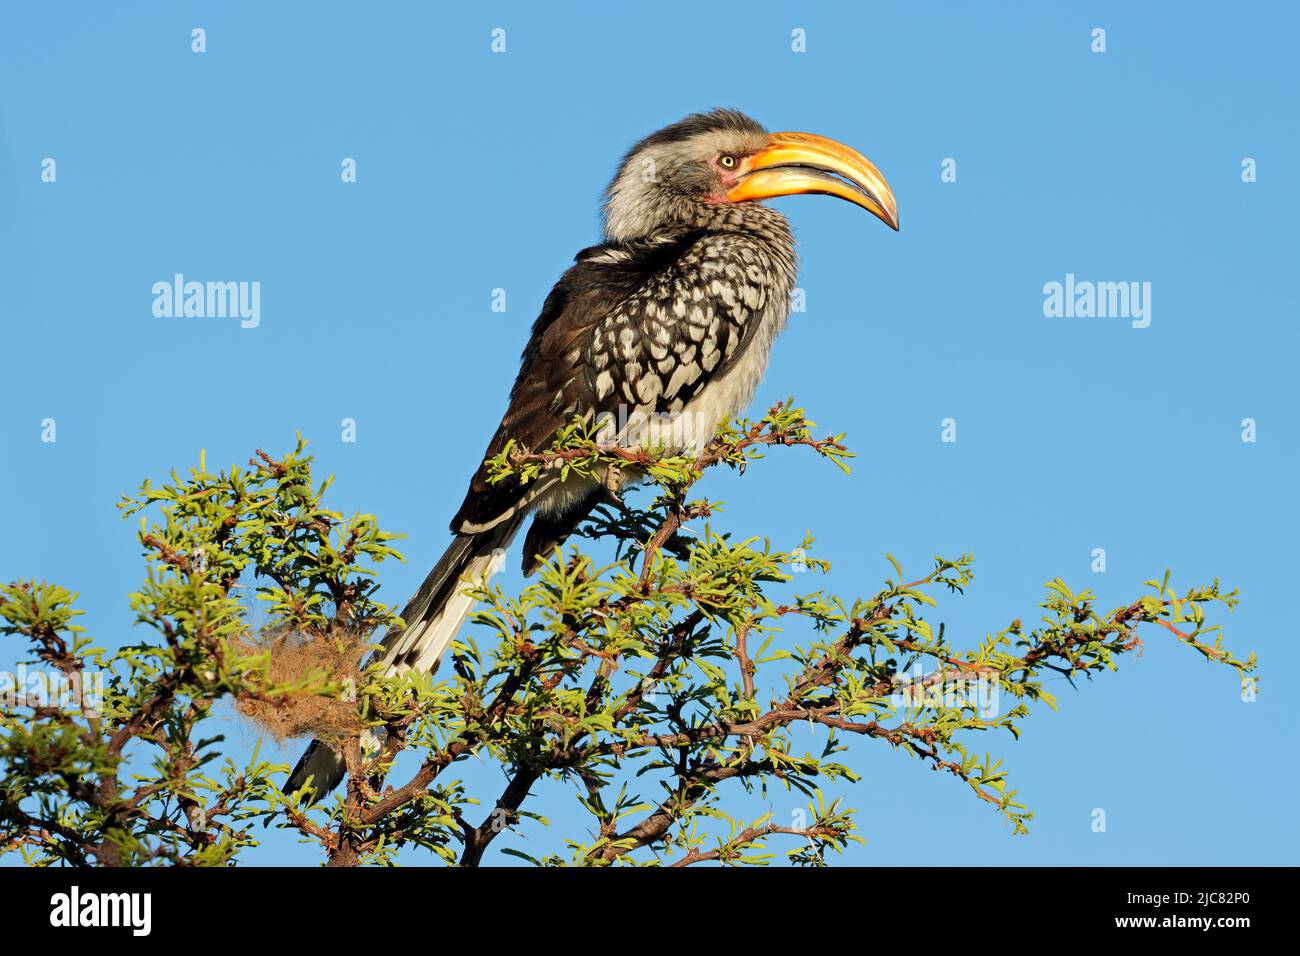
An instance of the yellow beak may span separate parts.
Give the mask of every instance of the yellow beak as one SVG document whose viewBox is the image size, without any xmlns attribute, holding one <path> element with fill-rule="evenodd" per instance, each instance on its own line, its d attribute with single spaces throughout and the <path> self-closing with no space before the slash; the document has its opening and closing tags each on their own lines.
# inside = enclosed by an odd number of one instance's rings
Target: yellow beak
<svg viewBox="0 0 1300 956">
<path fill-rule="evenodd" d="M 767 146 L 743 160 L 738 170 L 738 182 L 726 193 L 728 201 L 737 202 L 800 194 L 825 194 L 841 198 L 867 209 L 893 229 L 898 230 L 897 204 L 892 191 L 878 168 L 857 151 L 834 140 L 813 134 L 797 132 L 771 133 Z"/>
</svg>

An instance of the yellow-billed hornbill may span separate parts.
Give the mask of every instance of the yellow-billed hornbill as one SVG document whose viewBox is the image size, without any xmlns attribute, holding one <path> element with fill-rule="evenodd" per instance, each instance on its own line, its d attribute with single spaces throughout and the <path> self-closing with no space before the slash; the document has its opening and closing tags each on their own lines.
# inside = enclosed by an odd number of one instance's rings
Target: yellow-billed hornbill
<svg viewBox="0 0 1300 956">
<path fill-rule="evenodd" d="M 806 193 L 835 195 L 866 209 L 897 230 L 896 199 L 879 170 L 859 152 L 832 140 L 808 133 L 770 133 L 740 112 L 721 109 L 688 117 L 641 140 L 628 152 L 606 193 L 604 242 L 581 252 L 548 296 L 530 335 L 504 417 L 483 457 L 497 456 L 509 441 L 536 452 L 548 448 L 556 432 L 579 414 L 602 425 L 601 435 L 624 445 L 665 443 L 695 453 L 710 440 L 718 423 L 743 410 L 767 367 L 771 346 L 786 322 L 797 271 L 794 242 L 786 217 L 754 200 Z M 456 538 L 401 615 L 407 627 L 387 634 L 378 658 L 391 671 L 431 671 L 472 608 L 461 582 L 480 581 L 495 571 L 502 553 L 529 512 L 534 516 L 522 550 L 525 574 L 547 558 L 600 502 L 618 490 L 614 484 L 547 474 L 525 485 L 508 480 L 491 485 L 481 465 L 450 527 Z M 329 792 L 343 777 L 342 759 L 318 740 L 299 762 L 287 789 L 299 789 L 311 776 L 317 794 Z"/>
</svg>

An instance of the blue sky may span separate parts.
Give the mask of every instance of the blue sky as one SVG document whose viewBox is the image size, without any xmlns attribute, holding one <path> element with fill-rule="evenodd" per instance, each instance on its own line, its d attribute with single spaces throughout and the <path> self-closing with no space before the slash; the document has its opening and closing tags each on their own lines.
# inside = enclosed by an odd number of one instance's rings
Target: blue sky
<svg viewBox="0 0 1300 956">
<path fill-rule="evenodd" d="M 340 509 L 375 512 L 386 527 L 407 533 L 408 563 L 384 569 L 387 599 L 401 604 L 447 541 L 446 522 L 502 409 L 530 323 L 572 253 L 598 239 L 598 195 L 631 141 L 692 111 L 729 104 L 773 128 L 822 132 L 862 149 L 885 172 L 900 202 L 899 235 L 850 205 L 815 196 L 781 200 L 799 239 L 807 303 L 778 344 L 755 409 L 792 394 L 861 453 L 851 478 L 798 454 L 777 455 L 739 480 L 719 474 L 708 490 L 729 503 L 725 526 L 791 544 L 811 529 L 835 568 L 827 586 L 843 594 L 872 592 L 886 572 L 885 551 L 924 571 L 932 554 L 976 553 L 975 587 L 934 615 L 972 643 L 1018 616 L 1033 620 L 1043 581 L 1058 575 L 1114 607 L 1168 567 L 1182 586 L 1219 578 L 1242 589 L 1242 607 L 1224 620 L 1235 649 L 1261 654 L 1261 696 L 1245 705 L 1233 675 L 1152 632 L 1144 653 L 1029 720 L 1023 741 L 991 740 L 1037 819 L 1020 839 L 960 785 L 867 741 L 849 755 L 864 780 L 843 789 L 869 844 L 848 856 L 858 864 L 1258 864 L 1296 861 L 1296 773 L 1280 735 L 1294 724 L 1286 678 L 1297 666 L 1294 620 L 1297 347 L 1294 10 L 1256 6 L 1247 15 L 1189 4 L 481 4 L 473 12 L 441 4 L 313 5 L 310 12 L 236 3 L 26 4 L 0 13 L 0 311 L 6 343 L 0 390 L 0 578 L 50 578 L 81 592 L 91 632 L 110 644 L 133 638 L 125 596 L 141 577 L 133 529 L 113 508 L 120 493 L 197 459 L 229 463 L 309 437 Z M 262 322 L 155 318 L 151 285 L 180 271 L 193 279 L 260 281 Z M 1151 283 L 1151 326 L 1137 330 L 1124 318 L 1045 318 L 1043 285 L 1066 278 Z M 558 825 L 578 820 L 572 796 L 551 785 L 536 802 Z M 312 862 L 312 852 L 273 834 L 263 862 Z M 498 846 L 549 847 L 537 828 Z M 356 158 L 358 182 L 339 181 L 343 158 Z M 191 53 L 192 28 L 207 30 L 207 53 Z M 357 442 L 340 441 L 341 419 L 357 420 Z M 40 441 L 44 418 L 57 419 L 57 443 Z M 956 419 L 957 442 L 940 441 L 942 419 Z M 492 29 L 506 30 L 506 53 L 490 52 Z M 507 290 L 507 312 L 490 311 L 494 288 Z M 1091 572 L 1096 547 L 1107 549 L 1107 573 Z M 1256 419 L 1257 442 L 1242 442 L 1242 419 Z M 1095 807 L 1107 809 L 1107 832 L 1091 830 Z M 44 158 L 56 159 L 57 181 L 41 182 Z M 252 745 L 251 730 L 230 727 L 240 750 Z M 1242 182 L 1244 158 L 1256 160 L 1257 182 Z M 1096 27 L 1106 29 L 1106 53 L 1091 52 Z M 805 30 L 806 53 L 792 52 L 792 30 Z M 499 770 L 469 768 L 493 789 Z M 957 181 L 940 181 L 947 158 L 956 161 Z"/>
</svg>

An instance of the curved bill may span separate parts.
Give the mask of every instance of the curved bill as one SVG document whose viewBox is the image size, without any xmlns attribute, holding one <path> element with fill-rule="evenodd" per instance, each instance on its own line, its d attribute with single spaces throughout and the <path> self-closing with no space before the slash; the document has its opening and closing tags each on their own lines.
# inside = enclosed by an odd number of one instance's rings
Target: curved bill
<svg viewBox="0 0 1300 956">
<path fill-rule="evenodd" d="M 834 140 L 814 134 L 797 132 L 780 132 L 769 135 L 768 145 L 742 162 L 739 180 L 726 195 L 729 201 L 736 202 L 800 194 L 823 194 L 835 196 L 865 208 L 895 230 L 899 228 L 895 197 L 879 169 L 864 156 L 851 148 Z"/>
</svg>

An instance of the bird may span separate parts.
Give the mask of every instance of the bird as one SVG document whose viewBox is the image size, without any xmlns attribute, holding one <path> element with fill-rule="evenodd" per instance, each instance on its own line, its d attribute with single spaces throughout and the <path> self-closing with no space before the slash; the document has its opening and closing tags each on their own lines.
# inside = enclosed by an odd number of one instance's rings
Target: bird
<svg viewBox="0 0 1300 956">
<path fill-rule="evenodd" d="M 686 117 L 641 139 L 627 151 L 604 194 L 602 242 L 581 251 L 549 293 L 528 339 L 503 418 L 490 440 L 450 526 L 454 539 L 401 614 L 403 625 L 390 629 L 374 654 L 384 673 L 432 672 L 474 605 L 464 585 L 481 583 L 501 568 L 506 548 L 531 516 L 522 551 L 524 574 L 533 574 L 600 503 L 615 500 L 634 476 L 614 474 L 602 481 L 547 471 L 528 484 L 512 479 L 490 482 L 487 462 L 513 442 L 515 447 L 543 452 L 575 416 L 600 425 L 600 437 L 627 447 L 657 443 L 681 454 L 698 454 L 715 434 L 717 425 L 744 411 L 766 370 L 774 341 L 787 323 L 797 266 L 794 238 L 787 217 L 761 200 L 800 194 L 824 194 L 854 203 L 898 231 L 897 202 L 881 171 L 861 153 L 833 139 L 805 132 L 770 132 L 741 111 L 719 108 Z M 345 776 L 344 761 L 334 748 L 319 739 L 312 743 L 290 776 L 286 793 L 310 786 L 309 799 L 320 799 Z"/>
</svg>

